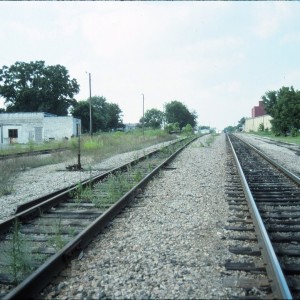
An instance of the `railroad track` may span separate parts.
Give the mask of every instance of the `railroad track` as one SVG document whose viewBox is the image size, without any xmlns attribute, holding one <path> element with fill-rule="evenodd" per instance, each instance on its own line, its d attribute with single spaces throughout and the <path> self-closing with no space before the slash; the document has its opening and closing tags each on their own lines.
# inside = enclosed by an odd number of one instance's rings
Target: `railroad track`
<svg viewBox="0 0 300 300">
<path fill-rule="evenodd" d="M 32 156 L 49 154 L 54 153 L 61 152 L 69 150 L 68 148 L 64 147 L 63 148 L 51 149 L 37 150 L 21 152 L 10 154 L 1 154 L 0 156 L 0 160 L 5 160 L 22 157 L 27 157 Z"/>
<path fill-rule="evenodd" d="M 299 178 L 266 156 L 256 148 L 232 135 L 227 142 L 234 151 L 235 164 L 232 166 L 231 181 L 227 188 L 228 200 L 230 205 L 236 210 L 235 215 L 231 220 L 232 226 L 227 227 L 230 232 L 240 232 L 231 238 L 238 240 L 237 246 L 229 250 L 241 256 L 238 262 L 228 262 L 226 266 L 228 270 L 234 270 L 253 273 L 257 276 L 252 280 L 235 282 L 236 286 L 244 288 L 248 291 L 245 295 L 252 296 L 250 291 L 254 288 L 259 292 L 255 295 L 262 298 L 279 298 L 288 299 L 300 297 L 300 184 Z M 249 257 L 256 257 L 256 261 L 263 259 L 260 263 L 253 263 Z M 234 286 L 233 280 L 229 285 Z M 247 246 L 242 244 L 246 242 Z"/>
<path fill-rule="evenodd" d="M 0 281 L 1 299 L 32 299 L 76 256 L 81 255 L 82 251 L 98 233 L 106 227 L 109 223 L 147 183 L 160 169 L 164 167 L 185 147 L 193 140 L 186 139 L 150 153 L 145 156 L 120 167 L 80 183 L 72 187 L 35 200 L 19 207 L 17 214 L 13 217 L 0 224 Z"/>
</svg>

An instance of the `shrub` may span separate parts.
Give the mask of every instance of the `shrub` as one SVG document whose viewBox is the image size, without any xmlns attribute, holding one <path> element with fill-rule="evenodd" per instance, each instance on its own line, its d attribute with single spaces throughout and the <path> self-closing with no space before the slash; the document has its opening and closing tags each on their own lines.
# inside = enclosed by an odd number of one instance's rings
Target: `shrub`
<svg viewBox="0 0 300 300">
<path fill-rule="evenodd" d="M 291 136 L 295 137 L 299 136 L 299 130 L 296 128 L 292 128 L 291 131 Z"/>
</svg>

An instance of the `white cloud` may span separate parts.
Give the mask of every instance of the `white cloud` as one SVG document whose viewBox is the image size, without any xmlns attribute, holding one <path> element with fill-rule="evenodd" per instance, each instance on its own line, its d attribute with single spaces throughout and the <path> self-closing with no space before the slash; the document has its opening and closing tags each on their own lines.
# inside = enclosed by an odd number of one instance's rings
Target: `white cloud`
<svg viewBox="0 0 300 300">
<path fill-rule="evenodd" d="M 290 5 L 285 3 L 277 2 L 264 2 L 258 3 L 254 6 L 255 11 L 252 11 L 254 18 L 253 33 L 262 39 L 266 39 L 272 37 L 280 31 L 281 27 L 285 25 L 285 23 L 289 21 L 293 14 L 293 10 L 295 9 L 294 5 Z"/>
<path fill-rule="evenodd" d="M 23 26 L 25 24 L 19 21 L 12 21 L 5 25 L 7 32 L 7 38 L 9 37 L 10 33 L 10 32 L 14 32 L 15 35 L 23 40 L 30 40 L 39 39 L 43 38 L 43 34 L 36 26 L 28 25 Z M 8 41 L 9 43 L 9 38 Z"/>
</svg>

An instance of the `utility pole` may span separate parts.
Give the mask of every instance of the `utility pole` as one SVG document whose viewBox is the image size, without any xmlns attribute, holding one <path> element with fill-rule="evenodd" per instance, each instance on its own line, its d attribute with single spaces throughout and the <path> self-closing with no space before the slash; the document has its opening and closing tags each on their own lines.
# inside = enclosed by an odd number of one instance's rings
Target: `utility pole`
<svg viewBox="0 0 300 300">
<path fill-rule="evenodd" d="M 143 100 L 143 113 L 142 122 L 142 126 L 143 138 L 144 136 L 144 95 L 142 92 Z"/>
<path fill-rule="evenodd" d="M 82 169 L 81 164 L 81 142 L 80 138 L 81 134 L 81 129 L 80 124 L 77 124 L 78 141 L 78 165 L 77 163 L 78 170 L 81 170 Z"/>
<path fill-rule="evenodd" d="M 92 105 L 91 90 L 91 73 L 87 73 L 89 74 L 89 106 L 90 122 L 90 136 L 92 136 Z"/>
</svg>

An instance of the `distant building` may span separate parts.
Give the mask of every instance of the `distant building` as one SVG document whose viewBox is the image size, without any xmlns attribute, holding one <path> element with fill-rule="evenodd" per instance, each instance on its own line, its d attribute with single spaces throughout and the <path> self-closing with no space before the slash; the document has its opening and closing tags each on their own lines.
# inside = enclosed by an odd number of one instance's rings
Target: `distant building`
<svg viewBox="0 0 300 300">
<path fill-rule="evenodd" d="M 245 119 L 245 123 L 243 127 L 243 131 L 248 132 L 252 132 L 250 131 L 256 132 L 260 130 L 262 125 L 265 131 L 266 129 L 271 130 L 272 125 L 271 124 L 272 117 L 271 116 L 266 114 L 264 107 L 263 101 L 259 101 L 259 106 L 254 106 L 251 111 L 252 116 L 251 118 L 247 118 Z"/>
<path fill-rule="evenodd" d="M 199 126 L 198 128 L 198 132 L 202 134 L 209 134 L 211 132 L 211 128 L 208 126 Z"/>
<path fill-rule="evenodd" d="M 259 106 L 255 106 L 253 107 L 251 113 L 252 111 L 252 118 L 258 117 L 261 116 L 266 115 L 266 113 L 264 107 L 263 101 L 259 101 Z"/>
<path fill-rule="evenodd" d="M 123 124 L 125 125 L 124 130 L 126 132 L 136 129 L 138 127 L 139 123 L 126 123 L 128 124 Z"/>
<path fill-rule="evenodd" d="M 25 143 L 32 141 L 38 143 L 51 140 L 59 140 L 68 139 L 74 136 L 78 136 L 81 131 L 81 120 L 68 116 L 58 116 L 42 112 L 30 112 L 26 113 L 0 113 L 0 144 Z"/>
<path fill-rule="evenodd" d="M 261 124 L 263 124 L 263 126 L 264 130 L 269 129 L 267 130 L 271 130 L 272 125 L 271 124 L 272 117 L 269 115 L 265 115 L 261 116 L 253 118 L 249 118 L 245 119 L 244 131 L 247 132 L 251 132 L 251 131 L 255 132 L 259 131 Z"/>
</svg>

